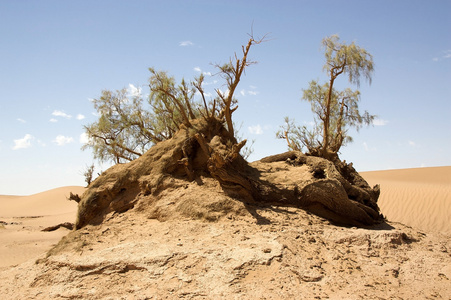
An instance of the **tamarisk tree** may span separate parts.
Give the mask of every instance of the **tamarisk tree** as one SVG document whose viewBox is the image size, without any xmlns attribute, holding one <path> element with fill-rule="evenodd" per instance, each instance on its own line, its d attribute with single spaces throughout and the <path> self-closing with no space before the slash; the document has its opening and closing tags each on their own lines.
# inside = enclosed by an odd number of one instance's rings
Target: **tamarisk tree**
<svg viewBox="0 0 451 300">
<path fill-rule="evenodd" d="M 314 114 L 314 124 L 313 129 L 303 126 L 296 125 L 293 120 L 286 118 L 285 123 L 277 133 L 278 137 L 286 140 L 289 148 L 300 151 L 306 149 L 310 154 L 331 160 L 335 159 L 341 147 L 353 139 L 348 134 L 349 128 L 359 129 L 364 125 L 370 125 L 375 117 L 366 111 L 362 113 L 359 111 L 360 91 L 347 88 L 342 91 L 337 91 L 334 87 L 335 80 L 341 75 L 347 75 L 349 83 L 359 86 L 362 77 L 370 83 L 374 67 L 372 56 L 364 49 L 352 43 L 348 45 L 344 43 L 340 43 L 337 34 L 323 39 L 322 44 L 325 50 L 326 62 L 323 69 L 329 75 L 329 81 L 321 85 L 316 81 L 311 81 L 308 89 L 303 90 L 302 100 L 308 101 L 311 105 L 311 109 Z"/>
<path fill-rule="evenodd" d="M 215 88 L 216 96 L 208 99 L 203 87 L 205 78 L 203 74 L 188 82 L 183 79 L 179 85 L 174 78 L 163 71 L 158 71 L 153 68 L 148 68 L 151 74 L 149 81 L 150 95 L 146 102 L 140 93 L 131 93 L 126 89 L 114 91 L 104 90 L 98 99 L 94 99 L 93 103 L 99 117 L 97 121 L 84 127 L 88 141 L 81 149 L 92 148 L 95 158 L 101 161 L 112 161 L 116 163 L 121 163 L 131 161 L 142 155 L 152 146 L 162 141 L 170 139 L 182 128 L 192 128 L 192 120 L 203 119 L 207 121 L 218 120 L 224 123 L 231 137 L 235 137 L 235 132 L 232 115 L 238 107 L 234 94 L 244 72 L 247 67 L 256 62 L 248 60 L 249 49 L 254 45 L 259 44 L 265 39 L 256 39 L 251 35 L 246 46 L 242 46 L 242 56 L 238 57 L 236 53 L 226 64 L 216 66 L 219 70 L 218 75 L 225 80 L 226 92 Z M 242 146 L 246 143 L 244 139 Z"/>
<path fill-rule="evenodd" d="M 154 130 L 160 126 L 159 120 L 155 119 L 153 113 L 143 108 L 143 100 L 141 95 L 133 95 L 125 88 L 117 91 L 104 90 L 99 98 L 92 101 L 99 117 L 97 121 L 91 124 L 84 126 L 85 132 L 88 138 L 88 142 L 82 146 L 82 149 L 92 148 L 95 159 L 102 161 L 112 161 L 115 163 L 119 163 L 133 160 L 140 156 L 153 144 L 168 138 L 168 133 L 163 130 Z"/>
</svg>

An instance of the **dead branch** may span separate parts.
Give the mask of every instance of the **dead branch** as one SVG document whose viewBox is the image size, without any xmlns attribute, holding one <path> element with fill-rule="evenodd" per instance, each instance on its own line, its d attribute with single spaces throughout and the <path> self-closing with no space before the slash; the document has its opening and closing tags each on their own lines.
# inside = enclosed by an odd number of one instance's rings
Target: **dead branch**
<svg viewBox="0 0 451 300">
<path fill-rule="evenodd" d="M 78 204 L 81 200 L 80 196 L 77 194 L 73 194 L 71 191 L 70 194 L 69 198 L 67 198 L 67 200 L 71 200 L 77 202 Z"/>
<path fill-rule="evenodd" d="M 69 222 L 65 222 L 54 226 L 47 227 L 41 230 L 43 232 L 49 232 L 54 231 L 62 227 L 67 228 L 65 229 L 73 230 L 74 224 Z"/>
<path fill-rule="evenodd" d="M 210 147 L 207 143 L 203 134 L 197 133 L 194 136 L 198 142 L 201 147 L 201 148 L 203 151 L 207 156 L 208 157 L 210 157 L 211 151 Z"/>
</svg>

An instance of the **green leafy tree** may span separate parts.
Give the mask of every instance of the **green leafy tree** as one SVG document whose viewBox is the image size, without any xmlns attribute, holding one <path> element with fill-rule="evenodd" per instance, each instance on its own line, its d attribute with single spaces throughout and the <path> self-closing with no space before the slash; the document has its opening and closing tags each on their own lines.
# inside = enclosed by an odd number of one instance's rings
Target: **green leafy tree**
<svg viewBox="0 0 451 300">
<path fill-rule="evenodd" d="M 326 62 L 323 68 L 329 76 L 329 81 L 321 85 L 316 81 L 311 81 L 308 89 L 303 90 L 302 99 L 310 103 L 315 123 L 312 130 L 305 126 L 297 126 L 291 119 L 285 118 L 285 124 L 277 134 L 278 137 L 286 140 L 290 149 L 299 150 L 306 148 L 310 154 L 333 160 L 337 156 L 341 147 L 352 140 L 348 133 L 349 128 L 359 129 L 364 125 L 370 125 L 375 117 L 367 112 L 360 113 L 358 105 L 360 98 L 360 91 L 347 88 L 342 91 L 337 91 L 334 87 L 335 80 L 342 74 L 347 75 L 349 83 L 359 86 L 361 77 L 363 77 L 371 83 L 371 78 L 374 68 L 372 56 L 364 49 L 357 46 L 354 42 L 349 45 L 345 43 L 340 43 L 337 34 L 323 39 L 322 44 L 325 49 Z"/>
<path fill-rule="evenodd" d="M 97 121 L 91 124 L 84 126 L 85 132 L 88 138 L 88 142 L 81 149 L 92 148 L 95 159 L 102 161 L 112 161 L 116 163 L 120 163 L 133 160 L 141 155 L 153 144 L 163 140 L 166 138 L 165 132 L 158 132 L 154 130 L 155 122 L 151 113 L 143 108 L 143 100 L 141 95 L 132 95 L 125 89 L 114 91 L 104 90 L 99 98 L 92 101 L 99 117 Z"/>
<path fill-rule="evenodd" d="M 190 82 L 183 80 L 178 85 L 175 79 L 166 72 L 149 68 L 151 75 L 149 79 L 150 94 L 147 102 L 150 107 L 144 107 L 145 101 L 141 95 L 133 95 L 125 89 L 115 91 L 103 90 L 100 98 L 93 100 L 94 107 L 100 118 L 95 122 L 84 127 L 88 141 L 81 149 L 91 148 L 94 154 L 94 158 L 103 161 L 112 161 L 116 163 L 131 161 L 142 155 L 154 144 L 172 138 L 176 132 L 182 128 L 191 128 L 193 120 L 201 118 L 208 120 L 218 119 L 225 124 L 230 136 L 236 136 L 231 114 L 238 108 L 234 94 L 246 67 L 256 62 L 248 61 L 248 54 L 252 45 L 260 44 L 264 39 L 256 40 L 251 36 L 246 46 L 241 47 L 243 54 L 241 58 L 236 55 L 225 64 L 216 66 L 219 70 L 219 74 L 226 82 L 226 91 L 216 88 L 216 97 L 208 99 L 203 88 L 204 75 L 200 75 Z"/>
</svg>

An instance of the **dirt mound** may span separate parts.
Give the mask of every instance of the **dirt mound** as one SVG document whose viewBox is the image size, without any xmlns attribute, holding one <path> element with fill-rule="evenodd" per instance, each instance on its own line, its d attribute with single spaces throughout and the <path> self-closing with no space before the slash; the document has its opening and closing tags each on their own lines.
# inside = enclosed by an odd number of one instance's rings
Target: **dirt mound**
<svg viewBox="0 0 451 300">
<path fill-rule="evenodd" d="M 332 221 L 340 224 L 361 226 L 374 224 L 382 220 L 377 203 L 380 191 L 378 186 L 371 188 L 361 176 L 351 166 L 341 162 L 334 163 L 322 158 L 311 156 L 307 156 L 299 152 L 289 152 L 268 157 L 250 165 L 258 170 L 259 175 L 258 179 L 270 187 L 271 192 L 266 198 L 266 202 L 279 203 L 284 203 L 305 209 Z M 284 198 L 280 200 L 281 194 Z"/>
<path fill-rule="evenodd" d="M 82 195 L 75 227 L 79 229 L 89 224 L 97 225 L 102 223 L 106 215 L 112 212 L 122 213 L 138 205 L 142 207 L 151 207 L 158 218 L 176 217 L 171 209 L 167 210 L 168 197 L 167 193 L 190 186 L 190 190 L 179 193 L 192 195 L 183 198 L 184 203 L 177 203 L 175 211 L 183 210 L 195 218 L 219 218 L 231 211 L 242 213 L 242 207 L 250 203 L 261 203 L 300 207 L 341 224 L 362 226 L 374 224 L 382 220 L 377 203 L 379 195 L 378 187 L 371 188 L 350 165 L 338 161 L 334 163 L 324 159 L 305 155 L 299 152 L 290 152 L 265 158 L 250 165 L 238 154 L 245 142 L 239 143 L 230 135 L 218 119 L 193 121 L 190 128 L 183 128 L 171 139 L 157 144 L 141 157 L 127 164 L 114 166 L 105 172 L 92 183 L 87 191 Z M 213 188 L 215 195 L 207 200 L 202 196 L 202 188 Z M 190 182 L 198 183 L 199 188 L 191 187 Z M 163 206 L 165 210 L 159 210 L 158 206 Z"/>
</svg>

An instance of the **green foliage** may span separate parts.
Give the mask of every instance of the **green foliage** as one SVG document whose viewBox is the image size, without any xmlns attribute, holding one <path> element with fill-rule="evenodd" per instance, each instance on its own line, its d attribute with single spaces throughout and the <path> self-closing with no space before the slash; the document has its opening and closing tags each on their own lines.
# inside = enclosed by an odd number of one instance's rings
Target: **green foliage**
<svg viewBox="0 0 451 300">
<path fill-rule="evenodd" d="M 227 124 L 227 128 L 231 135 L 235 135 L 232 119 L 232 114 L 237 108 L 237 101 L 234 97 L 235 90 L 246 67 L 253 63 L 246 60 L 251 45 L 258 44 L 263 40 L 254 40 L 252 35 L 246 47 L 243 47 L 243 56 L 240 60 L 237 56 L 226 64 L 216 66 L 219 70 L 219 74 L 226 82 L 227 92 L 223 92 L 219 89 L 215 89 L 217 96 L 207 100 L 203 87 L 204 76 L 200 75 L 190 82 L 183 80 L 178 85 L 175 79 L 166 72 L 149 68 L 151 75 L 149 79 L 150 94 L 147 100 L 148 108 L 144 107 L 145 102 L 141 94 L 131 94 L 125 89 L 115 91 L 103 90 L 100 98 L 92 100 L 99 117 L 97 121 L 84 127 L 88 141 L 81 149 L 91 148 L 94 154 L 94 158 L 103 161 L 112 161 L 116 163 L 121 163 L 133 160 L 140 156 L 156 143 L 172 138 L 175 133 L 182 128 L 190 128 L 192 120 L 199 118 L 210 119 L 217 118 Z"/>
<path fill-rule="evenodd" d="M 352 141 L 352 137 L 348 135 L 348 131 L 351 127 L 358 130 L 364 125 L 370 125 L 375 117 L 367 112 L 360 113 L 358 106 L 360 99 L 360 93 L 358 90 L 354 91 L 347 87 L 344 91 L 338 91 L 332 88 L 329 115 L 328 139 L 329 143 L 327 147 L 332 153 L 337 153 L 341 147 Z M 315 125 L 312 129 L 308 129 L 304 126 L 302 129 L 301 142 L 311 153 L 317 151 L 323 147 L 324 139 L 322 135 L 324 131 L 324 126 L 326 118 L 326 105 L 327 95 L 329 91 L 329 83 L 320 85 L 315 81 L 311 81 L 308 89 L 303 90 L 303 100 L 308 101 L 311 105 L 311 109 L 314 114 Z"/>
<path fill-rule="evenodd" d="M 321 85 L 316 81 L 311 81 L 308 89 L 304 89 L 302 99 L 310 103 L 311 109 L 314 114 L 314 125 L 311 129 L 304 126 L 297 126 L 290 118 L 285 118 L 285 123 L 277 134 L 279 138 L 286 139 L 289 148 L 294 150 L 307 151 L 311 154 L 331 159 L 337 154 L 341 147 L 352 141 L 352 137 L 347 134 L 350 127 L 358 130 L 364 125 L 370 125 L 375 117 L 367 112 L 360 113 L 358 105 L 360 98 L 360 91 L 347 88 L 342 91 L 337 91 L 333 86 L 336 78 L 342 74 L 347 74 L 349 83 L 359 85 L 362 76 L 370 82 L 374 66 L 371 55 L 364 49 L 357 46 L 353 43 L 349 45 L 339 42 L 338 36 L 334 35 L 323 39 L 322 43 L 325 48 L 325 54 L 326 62 L 323 69 L 329 74 L 329 81 Z"/>
<path fill-rule="evenodd" d="M 150 93 L 147 101 L 148 107 L 144 106 L 145 102 L 141 94 L 132 95 L 125 88 L 114 92 L 107 90 L 102 91 L 101 97 L 92 101 L 99 117 L 97 121 L 84 127 L 89 140 L 81 149 L 92 148 L 95 159 L 102 161 L 113 161 L 117 164 L 133 160 L 140 156 L 156 143 L 172 138 L 182 125 L 190 127 L 190 120 L 203 116 L 208 107 L 202 107 L 199 102 L 194 100 L 195 90 L 195 84 L 202 85 L 203 78 L 197 79 L 195 83 L 187 84 L 184 79 L 177 87 L 175 79 L 164 72 L 149 68 L 151 75 L 149 82 Z"/>
<path fill-rule="evenodd" d="M 371 84 L 374 68 L 373 57 L 364 49 L 358 46 L 353 42 L 348 45 L 345 43 L 339 43 L 339 35 L 333 35 L 322 40 L 322 45 L 325 49 L 325 54 L 326 62 L 322 69 L 330 74 L 331 78 L 335 78 L 339 75 L 343 73 L 348 75 L 348 81 L 352 84 L 360 85 L 360 79 L 362 76 Z"/>
<path fill-rule="evenodd" d="M 85 132 L 88 137 L 88 143 L 83 145 L 82 149 L 92 148 L 95 159 L 102 161 L 112 161 L 119 163 L 126 161 L 130 161 L 138 157 L 153 144 L 166 138 L 163 132 L 157 134 L 153 129 L 154 122 L 152 114 L 143 108 L 143 98 L 139 95 L 132 95 L 125 89 L 115 91 L 103 90 L 101 97 L 92 101 L 99 116 L 98 121 L 84 126 Z"/>
<path fill-rule="evenodd" d="M 316 148 L 319 144 L 318 138 L 321 132 L 320 126 L 314 126 L 313 129 L 310 129 L 306 126 L 300 126 L 296 124 L 294 119 L 290 119 L 290 118 L 286 116 L 284 120 L 285 124 L 281 126 L 279 130 L 276 134 L 277 138 L 286 140 L 289 149 L 291 150 L 305 152 L 314 153 Z"/>
</svg>

